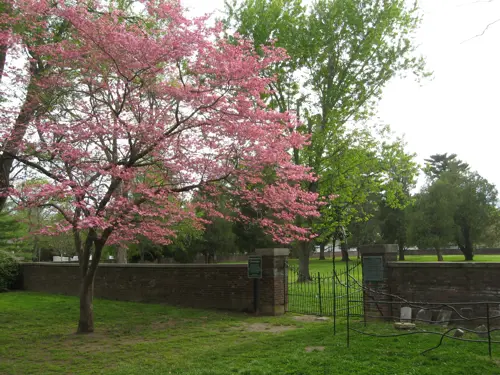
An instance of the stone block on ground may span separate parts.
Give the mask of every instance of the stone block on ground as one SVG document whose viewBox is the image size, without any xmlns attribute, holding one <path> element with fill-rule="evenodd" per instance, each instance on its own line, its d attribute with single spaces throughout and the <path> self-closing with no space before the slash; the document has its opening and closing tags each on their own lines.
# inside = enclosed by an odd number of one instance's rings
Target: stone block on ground
<svg viewBox="0 0 500 375">
<path fill-rule="evenodd" d="M 442 310 L 431 310 L 432 312 L 432 317 L 431 321 L 432 320 L 434 324 L 437 324 L 437 320 L 439 315 L 441 311 Z"/>
<path fill-rule="evenodd" d="M 436 320 L 436 324 L 439 324 L 446 327 L 449 323 L 451 318 L 452 312 L 453 311 L 445 310 L 441 310 Z"/>
<path fill-rule="evenodd" d="M 460 338 L 461 337 L 464 335 L 464 331 L 461 329 L 456 329 L 454 335 L 454 337 Z"/>
<path fill-rule="evenodd" d="M 416 317 L 416 322 L 427 323 L 429 323 L 429 325 L 432 321 L 432 317 L 433 313 L 432 310 L 424 309 L 420 309 L 417 314 Z"/>
<path fill-rule="evenodd" d="M 487 327 L 483 324 L 475 328 L 475 330 L 477 334 L 480 338 L 487 338 L 488 336 L 488 331 Z"/>
<path fill-rule="evenodd" d="M 409 307 L 405 307 L 407 306 L 403 307 L 402 307 L 400 311 L 400 321 L 404 323 L 405 322 L 411 322 L 412 313 L 412 309 Z"/>
<path fill-rule="evenodd" d="M 305 346 L 305 351 L 309 353 L 310 352 L 318 351 L 321 352 L 325 350 L 325 347 L 323 346 L 307 346 L 306 348 Z"/>
<path fill-rule="evenodd" d="M 330 318 L 321 316 L 316 317 L 314 320 L 317 321 L 330 321 Z"/>
<path fill-rule="evenodd" d="M 408 330 L 415 329 L 416 327 L 414 323 L 404 322 L 395 322 L 394 324 L 394 328 L 401 330 Z"/>
</svg>

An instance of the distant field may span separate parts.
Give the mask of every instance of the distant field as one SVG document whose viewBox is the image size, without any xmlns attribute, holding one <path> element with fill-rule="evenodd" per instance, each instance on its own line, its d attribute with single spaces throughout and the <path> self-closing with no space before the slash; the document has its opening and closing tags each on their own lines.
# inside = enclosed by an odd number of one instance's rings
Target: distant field
<svg viewBox="0 0 500 375">
<path fill-rule="evenodd" d="M 327 258 L 326 260 L 320 260 L 316 258 L 311 258 L 309 265 L 311 274 L 324 273 L 331 273 L 333 270 L 333 263 L 331 258 Z M 405 262 L 432 262 L 437 261 L 437 256 L 431 255 L 418 256 L 416 255 L 405 255 Z M 500 255 L 474 255 L 474 262 L 500 262 Z M 461 255 L 444 255 L 444 261 L 453 262 L 463 262 L 465 258 Z M 346 264 L 339 259 L 341 258 L 336 258 L 335 263 L 336 270 L 339 271 L 345 269 Z M 298 259 L 289 259 L 288 261 L 289 265 L 298 266 Z M 246 262 L 237 262 L 241 264 Z M 351 257 L 351 259 L 355 259 L 355 257 Z"/>
<path fill-rule="evenodd" d="M 332 258 L 325 259 L 327 260 L 310 259 L 310 272 L 313 273 L 322 272 L 320 273 L 328 272 L 332 272 L 333 268 Z M 432 262 L 437 261 L 437 256 L 427 255 L 422 256 L 412 255 L 405 255 L 405 262 Z M 474 262 L 500 262 L 500 255 L 474 255 Z M 445 262 L 463 262 L 465 258 L 461 255 L 445 255 L 443 257 Z M 336 258 L 335 265 L 337 271 L 345 269 L 345 262 L 341 262 L 340 258 Z M 298 259 L 289 259 L 289 264 L 298 265 Z M 355 259 L 353 256 L 351 259 Z"/>
</svg>

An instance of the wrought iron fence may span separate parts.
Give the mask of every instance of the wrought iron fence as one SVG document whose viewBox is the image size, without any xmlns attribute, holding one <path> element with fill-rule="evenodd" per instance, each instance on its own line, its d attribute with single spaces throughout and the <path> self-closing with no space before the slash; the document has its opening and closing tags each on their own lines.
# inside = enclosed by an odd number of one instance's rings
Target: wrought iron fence
<svg viewBox="0 0 500 375">
<path fill-rule="evenodd" d="M 484 343 L 488 345 L 488 353 L 491 359 L 494 344 L 500 344 L 500 304 L 491 302 L 461 302 L 457 303 L 437 302 L 413 302 L 396 295 L 377 291 L 358 283 L 361 291 L 367 299 L 364 303 L 365 307 L 371 305 L 377 307 L 373 309 L 368 308 L 361 313 L 349 308 L 350 299 L 347 301 L 346 338 L 347 347 L 350 343 L 350 331 L 360 334 L 374 337 L 387 338 L 414 335 L 435 335 L 439 337 L 436 345 L 421 352 L 423 354 L 438 348 L 443 344 L 445 339 L 465 342 Z M 387 324 L 380 324 L 381 319 Z M 403 314 L 403 308 L 408 309 Z M 369 324 L 375 321 L 379 324 Z"/>
<path fill-rule="evenodd" d="M 296 313 L 323 316 L 347 316 L 349 311 L 352 313 L 362 314 L 363 310 L 363 295 L 362 290 L 359 286 L 362 279 L 362 269 L 360 260 L 352 260 L 348 262 L 332 262 L 332 272 L 312 272 L 308 275 L 302 274 L 297 266 L 288 263 L 285 274 L 287 285 L 287 311 Z"/>
</svg>

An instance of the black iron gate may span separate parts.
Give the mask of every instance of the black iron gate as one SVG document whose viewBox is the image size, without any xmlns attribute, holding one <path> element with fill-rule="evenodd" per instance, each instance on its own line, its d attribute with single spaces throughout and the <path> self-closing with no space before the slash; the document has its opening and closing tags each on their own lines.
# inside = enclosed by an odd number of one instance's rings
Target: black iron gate
<svg viewBox="0 0 500 375">
<path fill-rule="evenodd" d="M 347 262 L 333 258 L 331 272 L 315 271 L 311 266 L 312 271 L 307 276 L 301 273 L 298 266 L 293 260 L 288 262 L 286 266 L 285 276 L 287 285 L 285 298 L 287 311 L 296 313 L 323 316 L 333 316 L 335 321 L 336 317 L 363 316 L 362 264 L 360 259 L 351 259 Z"/>
</svg>

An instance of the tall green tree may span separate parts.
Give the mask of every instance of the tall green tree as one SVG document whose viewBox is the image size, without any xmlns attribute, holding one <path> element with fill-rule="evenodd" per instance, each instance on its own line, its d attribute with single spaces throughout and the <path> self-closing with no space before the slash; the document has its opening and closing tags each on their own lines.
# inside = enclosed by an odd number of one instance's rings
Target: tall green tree
<svg viewBox="0 0 500 375">
<path fill-rule="evenodd" d="M 438 258 L 442 258 L 439 253 L 439 249 L 454 242 L 461 249 L 466 260 L 473 260 L 474 249 L 478 244 L 495 242 L 495 228 L 498 224 L 499 215 L 497 205 L 498 192 L 494 185 L 490 183 L 476 172 L 471 172 L 468 164 L 458 159 L 456 155 L 438 154 L 426 160 L 428 164 L 424 169 L 428 177 L 427 184 L 417 197 L 412 219 L 413 223 L 413 241 L 421 246 L 433 246 L 438 252 Z"/>
<path fill-rule="evenodd" d="M 380 187 L 379 174 L 370 172 L 374 166 L 373 150 L 363 148 L 365 134 L 348 133 L 352 125 L 371 116 L 387 82 L 397 74 L 410 71 L 422 76 L 424 66 L 423 60 L 415 56 L 415 45 L 413 36 L 419 22 L 418 9 L 414 6 L 408 6 L 404 0 L 339 0 L 335 1 L 319 0 L 307 6 L 299 0 L 236 0 L 226 3 L 226 23 L 243 35 L 252 39 L 257 49 L 272 43 L 287 50 L 290 59 L 273 67 L 269 74 L 277 75 L 279 81 L 272 86 L 268 102 L 281 111 L 294 110 L 303 122 L 301 131 L 310 135 L 311 145 L 302 151 L 294 150 L 293 156 L 295 164 L 308 165 L 320 178 L 306 187 L 311 191 L 318 192 L 328 201 L 334 193 L 340 197 L 323 208 L 323 218 L 319 224 L 310 220 L 299 224 L 307 227 L 322 226 L 324 230 L 319 231 L 324 240 L 331 233 L 338 233 L 337 223 L 348 223 L 354 206 L 351 201 L 352 186 L 359 186 L 359 182 L 371 187 L 356 189 L 360 196 L 368 196 L 372 186 Z M 304 242 L 297 245 L 300 272 L 307 280 L 309 273 L 309 258 L 312 242 Z M 347 143 L 346 147 L 339 146 L 343 139 Z M 362 180 L 354 176 L 357 171 Z M 344 190 L 339 191 L 338 186 L 344 186 Z"/>
<path fill-rule="evenodd" d="M 470 168 L 468 164 L 458 159 L 456 154 L 451 154 L 445 153 L 443 154 L 437 154 L 431 155 L 429 159 L 425 159 L 426 164 L 424 170 L 425 174 L 427 175 L 430 180 L 435 180 L 439 178 L 444 172 L 455 172 L 461 174 L 467 173 Z"/>
<path fill-rule="evenodd" d="M 384 149 L 382 160 L 385 164 L 384 170 L 386 171 L 384 184 L 382 188 L 382 196 L 380 200 L 379 218 L 381 235 L 382 239 L 387 243 L 394 243 L 398 244 L 399 260 L 404 260 L 404 249 L 407 243 L 408 237 L 408 207 L 413 201 L 411 194 L 411 190 L 416 186 L 416 179 L 419 169 L 418 165 L 414 160 L 416 155 L 405 152 L 406 144 L 402 138 L 398 141 L 388 145 Z"/>
<path fill-rule="evenodd" d="M 439 262 L 443 260 L 441 249 L 454 242 L 455 228 L 453 217 L 456 205 L 456 198 L 450 191 L 447 181 L 437 180 L 438 181 L 424 187 L 420 193 L 415 196 L 415 204 L 411 210 L 410 241 L 421 248 L 433 247 L 435 250 Z"/>
<path fill-rule="evenodd" d="M 454 188 L 457 199 L 457 204 L 453 217 L 456 227 L 455 239 L 458 246 L 464 254 L 466 260 L 473 260 L 475 245 L 485 240 L 487 231 L 490 226 L 494 224 L 497 219 L 498 210 L 496 206 L 498 193 L 494 185 L 490 183 L 476 172 L 459 175 L 453 172 L 449 172 L 442 178 L 450 181 L 449 185 Z"/>
</svg>

